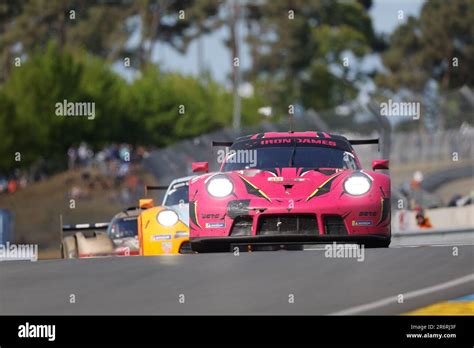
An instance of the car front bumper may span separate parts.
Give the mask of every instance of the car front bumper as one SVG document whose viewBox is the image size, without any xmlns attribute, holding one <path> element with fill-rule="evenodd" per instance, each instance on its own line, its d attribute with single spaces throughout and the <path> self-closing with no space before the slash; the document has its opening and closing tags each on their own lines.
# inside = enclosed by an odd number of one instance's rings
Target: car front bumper
<svg viewBox="0 0 474 348">
<path fill-rule="evenodd" d="M 271 235 L 228 237 L 214 237 L 190 238 L 191 249 L 196 252 L 226 252 L 238 250 L 243 251 L 252 250 L 252 246 L 287 246 L 298 245 L 321 244 L 337 243 L 352 244 L 359 244 L 371 247 L 386 246 L 390 243 L 391 235 L 371 234 L 373 235 L 348 235 L 340 236 L 318 235 Z"/>
</svg>

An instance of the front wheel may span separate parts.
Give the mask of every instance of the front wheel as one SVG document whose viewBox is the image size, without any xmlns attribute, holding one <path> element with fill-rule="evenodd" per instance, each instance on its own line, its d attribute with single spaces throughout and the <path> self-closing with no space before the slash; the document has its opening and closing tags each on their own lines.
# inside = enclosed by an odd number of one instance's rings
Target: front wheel
<svg viewBox="0 0 474 348">
<path fill-rule="evenodd" d="M 373 241 L 365 245 L 366 247 L 371 248 L 388 248 L 391 242 L 391 236 L 375 241 Z"/>
</svg>

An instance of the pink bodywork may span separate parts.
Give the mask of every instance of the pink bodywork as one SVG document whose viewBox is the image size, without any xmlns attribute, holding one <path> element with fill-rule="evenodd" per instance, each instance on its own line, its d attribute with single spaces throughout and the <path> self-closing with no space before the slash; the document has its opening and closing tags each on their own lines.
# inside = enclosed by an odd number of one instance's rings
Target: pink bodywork
<svg viewBox="0 0 474 348">
<path fill-rule="evenodd" d="M 229 237 L 234 220 L 229 214 L 228 205 L 231 201 L 242 200 L 251 200 L 246 207 L 246 216 L 252 217 L 252 236 L 256 236 L 259 219 L 266 215 L 305 214 L 312 214 L 316 215 L 318 230 L 314 232 L 320 235 L 325 235 L 325 218 L 331 216 L 338 216 L 342 218 L 348 235 L 371 235 L 390 236 L 390 176 L 378 172 L 362 170 L 321 168 L 314 170 L 305 171 L 301 168 L 288 167 L 267 171 L 255 169 L 204 174 L 191 180 L 189 188 L 190 210 L 190 238 L 209 237 Z M 360 196 L 353 196 L 345 192 L 343 186 L 344 181 L 355 172 L 361 172 L 371 179 L 371 188 L 367 193 Z M 206 184 L 213 176 L 222 174 L 232 181 L 234 188 L 232 194 L 222 199 L 215 198 L 207 192 Z M 273 140 L 284 137 L 312 137 L 324 141 L 331 141 L 331 136 L 326 133 L 303 132 L 297 133 L 265 133 L 262 141 Z M 360 162 L 353 151 L 356 161 L 360 167 Z"/>
</svg>

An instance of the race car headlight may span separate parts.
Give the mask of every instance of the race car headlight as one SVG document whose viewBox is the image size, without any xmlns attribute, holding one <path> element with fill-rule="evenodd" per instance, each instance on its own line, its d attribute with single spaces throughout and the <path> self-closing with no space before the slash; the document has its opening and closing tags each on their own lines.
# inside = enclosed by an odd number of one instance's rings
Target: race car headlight
<svg viewBox="0 0 474 348">
<path fill-rule="evenodd" d="M 170 210 L 162 210 L 157 216 L 157 222 L 166 227 L 170 227 L 174 225 L 178 222 L 179 218 L 177 214 L 174 211 Z"/>
<path fill-rule="evenodd" d="M 208 182 L 207 189 L 208 193 L 214 197 L 219 198 L 223 198 L 231 194 L 233 190 L 233 184 L 229 179 L 224 176 L 221 176 L 213 178 Z"/>
<path fill-rule="evenodd" d="M 121 238 L 125 235 L 123 234 L 125 233 L 118 231 L 116 232 L 115 232 L 113 236 L 115 237 L 113 238 Z"/>
<path fill-rule="evenodd" d="M 349 177 L 344 183 L 344 191 L 351 195 L 356 195 L 356 196 L 364 194 L 368 192 L 371 186 L 371 183 L 369 179 L 364 175 L 356 175 Z"/>
</svg>

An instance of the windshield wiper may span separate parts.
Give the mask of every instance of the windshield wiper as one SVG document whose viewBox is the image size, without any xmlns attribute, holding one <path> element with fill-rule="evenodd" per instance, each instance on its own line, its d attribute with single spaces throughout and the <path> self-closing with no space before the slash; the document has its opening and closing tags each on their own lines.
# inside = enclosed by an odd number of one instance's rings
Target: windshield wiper
<svg viewBox="0 0 474 348">
<path fill-rule="evenodd" d="M 297 143 L 298 142 L 294 141 L 294 145 L 292 151 L 289 162 L 289 167 L 293 167 L 294 165 L 294 159 L 296 151 Z"/>
</svg>

